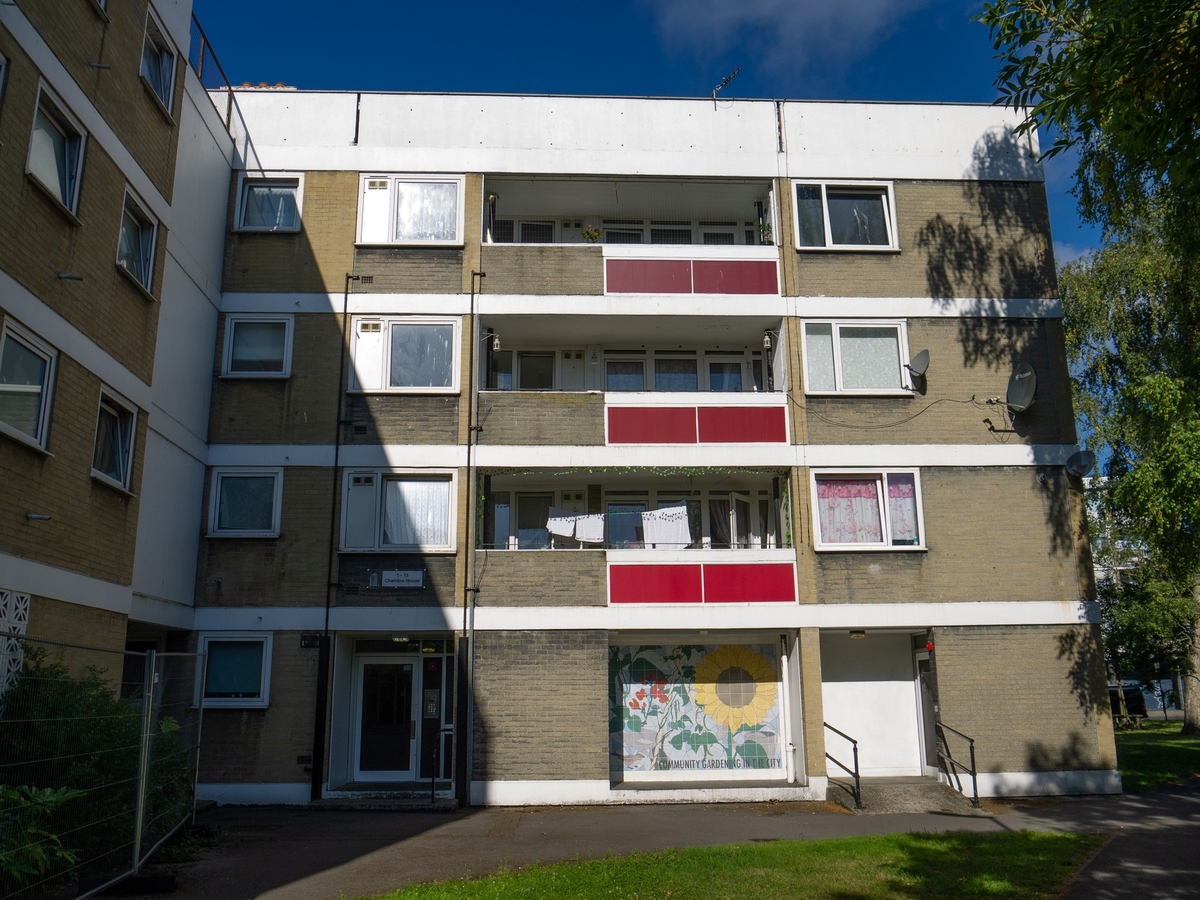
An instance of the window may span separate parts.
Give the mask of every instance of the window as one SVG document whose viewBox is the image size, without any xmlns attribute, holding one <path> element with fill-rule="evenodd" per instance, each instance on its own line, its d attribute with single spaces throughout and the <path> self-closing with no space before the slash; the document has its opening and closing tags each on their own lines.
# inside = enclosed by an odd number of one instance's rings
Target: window
<svg viewBox="0 0 1200 900">
<path fill-rule="evenodd" d="M 454 473 L 432 472 L 347 471 L 345 483 L 342 548 L 346 550 L 395 550 L 450 551 L 454 550 L 455 530 L 452 499 L 455 493 Z"/>
<path fill-rule="evenodd" d="M 136 412 L 134 407 L 106 389 L 102 389 L 100 398 L 92 470 L 92 476 L 124 490 L 129 490 L 136 423 Z"/>
<path fill-rule="evenodd" d="M 531 391 L 554 390 L 555 352 L 520 352 L 518 356 L 518 390 Z"/>
<path fill-rule="evenodd" d="M 655 391 L 694 392 L 699 390 L 696 358 L 655 358 Z"/>
<path fill-rule="evenodd" d="M 269 177 L 243 174 L 239 191 L 236 223 L 238 230 L 280 232 L 294 232 L 300 230 L 300 213 L 302 197 L 302 179 L 299 175 L 284 177 L 273 175 Z"/>
<path fill-rule="evenodd" d="M 0 335 L 0 430 L 45 449 L 48 436 L 53 379 L 57 356 L 55 351 L 11 323 L 6 323 Z"/>
<path fill-rule="evenodd" d="M 222 375 L 228 377 L 287 378 L 290 374 L 293 316 L 229 315 L 226 319 Z"/>
<path fill-rule="evenodd" d="M 895 321 L 821 322 L 806 321 L 804 325 L 804 351 L 806 367 L 806 389 L 808 393 L 906 393 L 909 387 L 901 361 L 908 358 L 907 343 L 904 323 Z"/>
<path fill-rule="evenodd" d="M 269 690 L 273 635 L 253 632 L 226 632 L 222 633 L 199 634 L 199 651 L 207 655 L 202 698 L 204 707 L 266 708 L 269 704 Z M 205 658 L 201 657 L 200 665 L 204 665 Z M 198 695 L 197 706 L 201 699 Z"/>
<path fill-rule="evenodd" d="M 140 73 L 168 114 L 173 106 L 173 92 L 176 62 L 176 54 L 164 28 L 152 10 L 148 10 L 143 47 Z"/>
<path fill-rule="evenodd" d="M 216 536 L 251 537 L 278 537 L 280 528 L 283 476 L 283 469 L 217 469 L 213 471 L 209 507 L 209 534 Z"/>
<path fill-rule="evenodd" d="M 641 360 L 606 360 L 606 381 L 605 390 L 610 391 L 645 391 L 645 362 Z"/>
<path fill-rule="evenodd" d="M 812 496 L 816 550 L 832 550 L 924 549 L 919 473 L 915 470 L 879 471 L 847 470 L 840 472 L 819 472 L 813 474 Z"/>
<path fill-rule="evenodd" d="M 7 73 L 8 73 L 8 59 L 0 52 L 0 109 L 2 109 L 4 97 Z"/>
<path fill-rule="evenodd" d="M 895 233 L 893 191 L 891 184 L 859 183 L 830 184 L 810 182 L 795 182 L 796 200 L 796 241 L 798 249 L 898 249 Z"/>
<path fill-rule="evenodd" d="M 73 214 L 77 211 L 86 133 L 76 119 L 67 112 L 64 105 L 53 97 L 44 85 L 40 88 L 35 114 L 27 165 L 27 172 L 69 211 Z"/>
<path fill-rule="evenodd" d="M 457 349 L 459 345 L 459 320 L 430 319 L 418 316 L 387 319 L 355 319 L 352 390 L 434 393 L 449 393 L 458 391 Z"/>
<path fill-rule="evenodd" d="M 711 360 L 708 364 L 710 385 L 709 390 L 715 392 L 742 392 L 742 361 L 719 362 Z"/>
<path fill-rule="evenodd" d="M 117 263 L 132 278 L 147 291 L 151 291 L 156 244 L 157 222 L 136 197 L 128 189 L 125 195 L 118 246 Z"/>
<path fill-rule="evenodd" d="M 359 238 L 360 243 L 385 244 L 457 245 L 462 243 L 464 178 L 460 176 L 375 176 L 363 176 L 360 201 Z"/>
</svg>

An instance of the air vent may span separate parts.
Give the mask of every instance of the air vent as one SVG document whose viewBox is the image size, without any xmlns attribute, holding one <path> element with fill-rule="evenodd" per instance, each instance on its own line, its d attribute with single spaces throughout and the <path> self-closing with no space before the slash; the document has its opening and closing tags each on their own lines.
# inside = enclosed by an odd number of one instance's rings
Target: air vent
<svg viewBox="0 0 1200 900">
<path fill-rule="evenodd" d="M 360 284 L 373 284 L 373 276 L 360 276 L 359 280 Z"/>
<path fill-rule="evenodd" d="M 387 179 L 369 179 L 367 182 L 367 190 L 386 190 L 388 186 L 388 182 Z"/>
<path fill-rule="evenodd" d="M 367 426 L 365 425 L 357 424 L 353 426 L 353 433 L 357 435 L 365 435 L 367 432 Z"/>
<path fill-rule="evenodd" d="M 358 585 L 344 585 L 344 595 L 358 595 L 360 592 Z"/>
<path fill-rule="evenodd" d="M 606 219 L 601 220 L 604 225 L 626 225 L 639 226 L 643 225 L 643 220 L 639 219 Z"/>
<path fill-rule="evenodd" d="M 374 485 L 374 475 L 354 475 L 352 478 L 352 486 L 359 486 L 368 487 Z"/>
<path fill-rule="evenodd" d="M 381 330 L 381 322 L 363 322 L 359 324 L 359 329 L 360 333 L 379 333 Z"/>
</svg>

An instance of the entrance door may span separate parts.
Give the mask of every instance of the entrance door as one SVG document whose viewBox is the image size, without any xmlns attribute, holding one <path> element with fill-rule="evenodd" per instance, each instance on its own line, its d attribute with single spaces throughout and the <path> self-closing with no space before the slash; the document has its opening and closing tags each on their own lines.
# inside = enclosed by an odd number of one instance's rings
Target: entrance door
<svg viewBox="0 0 1200 900">
<path fill-rule="evenodd" d="M 359 656 L 356 661 L 356 683 L 355 696 L 357 703 L 355 731 L 354 771 L 355 781 L 397 781 L 416 780 L 417 696 L 414 687 L 418 661 L 417 657 L 389 656 Z"/>
</svg>

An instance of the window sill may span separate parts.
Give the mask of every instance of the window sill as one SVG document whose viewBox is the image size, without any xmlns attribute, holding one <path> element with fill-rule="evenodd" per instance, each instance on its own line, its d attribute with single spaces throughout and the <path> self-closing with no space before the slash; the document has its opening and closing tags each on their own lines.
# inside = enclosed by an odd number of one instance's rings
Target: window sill
<svg viewBox="0 0 1200 900">
<path fill-rule="evenodd" d="M 206 710 L 225 709 L 259 709 L 264 710 L 269 708 L 269 703 L 258 701 L 224 700 L 209 698 L 204 698 L 201 702 L 201 707 Z"/>
<path fill-rule="evenodd" d="M 63 215 L 67 218 L 70 223 L 76 226 L 82 226 L 83 222 L 39 179 L 33 173 L 26 171 L 27 178 L 45 197 L 49 199 L 55 208 Z"/>
<path fill-rule="evenodd" d="M 805 391 L 805 397 L 852 398 L 887 397 L 913 398 L 916 392 L 912 389 L 903 388 L 899 389 L 888 389 L 853 391 Z"/>
<path fill-rule="evenodd" d="M 13 428 L 5 423 L 0 422 L 0 435 L 3 435 L 48 459 L 54 458 L 54 454 L 51 453 L 40 444 L 23 432 Z"/>
<path fill-rule="evenodd" d="M 356 388 L 346 390 L 349 395 L 375 395 L 379 396 L 394 395 L 403 395 L 407 396 L 418 395 L 457 395 L 461 390 L 457 387 L 446 388 L 424 387 L 412 388 L 373 389 L 367 390 Z"/>
<path fill-rule="evenodd" d="M 250 539 L 254 540 L 269 539 L 278 539 L 280 535 L 279 531 L 271 532 L 244 532 L 223 531 L 219 532 L 209 532 L 204 536 L 208 539 Z"/>
<path fill-rule="evenodd" d="M 339 554 L 390 554 L 394 555 L 401 554 L 437 555 L 441 556 L 457 554 L 457 548 L 394 547 L 376 548 L 353 548 L 339 547 Z"/>
<path fill-rule="evenodd" d="M 292 228 L 259 228 L 243 226 L 239 226 L 232 229 L 233 232 L 239 234 L 282 234 L 293 235 L 298 234 L 303 230 L 299 226 Z"/>
<path fill-rule="evenodd" d="M 110 23 L 111 19 L 104 8 L 97 0 L 90 0 L 90 4 L 94 13 L 103 21 L 106 23 Z"/>
<path fill-rule="evenodd" d="M 852 245 L 854 246 L 808 247 L 795 247 L 797 253 L 871 253 L 898 254 L 902 251 L 900 247 L 888 246 Z"/>
<path fill-rule="evenodd" d="M 147 299 L 153 302 L 157 302 L 157 298 L 131 273 L 124 266 L 119 263 L 115 263 L 116 269 Z"/>
<path fill-rule="evenodd" d="M 902 553 L 913 552 L 927 552 L 928 548 L 924 545 L 882 546 L 863 546 L 854 545 L 850 546 L 836 546 L 824 547 L 820 546 L 814 547 L 814 552 L 821 553 L 859 553 L 898 552 Z"/>
<path fill-rule="evenodd" d="M 150 94 L 155 105 L 159 111 L 172 128 L 176 127 L 176 122 L 172 114 L 149 81 L 144 75 L 139 75 L 140 79 L 146 91 Z M 178 60 L 176 60 L 176 68 L 178 68 Z"/>
<path fill-rule="evenodd" d="M 221 379 L 232 380 L 259 380 L 284 381 L 290 379 L 290 373 L 279 373 L 223 372 L 217 377 Z"/>
<path fill-rule="evenodd" d="M 399 242 L 369 242 L 355 241 L 354 247 L 359 248 L 463 248 L 465 243 L 461 240 L 455 241 L 421 241 Z"/>
<path fill-rule="evenodd" d="M 90 474 L 91 479 L 98 484 L 115 491 L 123 495 L 128 499 L 136 499 L 136 495 L 123 485 L 106 475 L 93 469 Z"/>
</svg>

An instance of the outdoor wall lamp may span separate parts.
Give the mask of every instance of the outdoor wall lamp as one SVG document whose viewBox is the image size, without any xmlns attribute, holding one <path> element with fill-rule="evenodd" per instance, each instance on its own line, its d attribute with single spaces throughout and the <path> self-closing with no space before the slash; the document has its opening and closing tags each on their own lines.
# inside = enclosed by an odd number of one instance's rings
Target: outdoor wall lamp
<svg viewBox="0 0 1200 900">
<path fill-rule="evenodd" d="M 769 331 L 765 331 L 763 337 L 763 347 L 765 351 L 770 351 L 772 347 L 771 335 Z"/>
<path fill-rule="evenodd" d="M 865 630 L 851 630 L 849 633 L 851 639 L 865 639 L 866 635 Z"/>
</svg>

